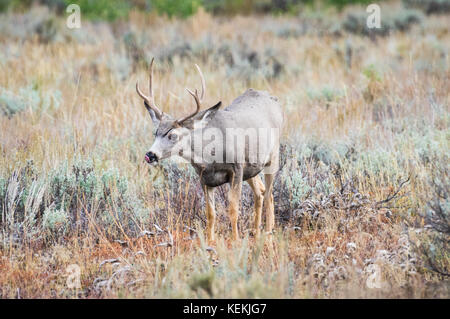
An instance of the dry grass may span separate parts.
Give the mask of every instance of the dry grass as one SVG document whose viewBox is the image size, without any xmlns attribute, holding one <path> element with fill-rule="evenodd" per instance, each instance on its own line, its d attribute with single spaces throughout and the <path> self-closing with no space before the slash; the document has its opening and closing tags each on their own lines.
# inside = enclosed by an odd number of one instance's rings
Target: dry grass
<svg viewBox="0 0 450 319">
<path fill-rule="evenodd" d="M 372 39 L 364 36 L 332 33 L 325 24 L 323 33 L 316 30 L 297 36 L 279 36 L 278 31 L 300 23 L 295 17 L 239 17 L 220 19 L 201 12 L 183 22 L 134 13 L 129 22 L 110 25 L 84 23 L 77 35 L 55 23 L 60 37 L 45 43 L 34 33 L 19 35 L 0 31 L 0 87 L 25 102 L 25 109 L 11 115 L 0 116 L 0 190 L 1 196 L 0 296 L 4 298 L 121 298 L 125 297 L 204 298 L 295 298 L 350 297 L 449 298 L 448 276 L 437 273 L 415 246 L 427 246 L 434 233 L 427 225 L 428 202 L 438 197 L 430 179 L 438 169 L 448 189 L 450 38 L 448 16 L 430 16 L 407 32 L 392 32 L 389 36 Z M 152 56 L 158 56 L 155 93 L 162 110 L 178 116 L 195 107 L 183 88 L 195 86 L 198 80 L 192 63 L 200 64 L 207 80 L 206 105 L 222 100 L 225 106 L 248 87 L 268 90 L 281 99 L 286 115 L 284 166 L 277 178 L 275 192 L 277 227 L 275 236 L 256 241 L 245 234 L 252 218 L 250 189 L 245 188 L 240 227 L 244 237 L 240 243 L 231 243 L 224 188 L 218 192 L 218 239 L 213 249 L 207 249 L 202 232 L 205 222 L 201 189 L 190 171 L 167 164 L 161 170 L 149 168 L 141 159 L 152 141 L 152 125 L 134 90 L 135 81 L 146 79 L 145 62 Z M 100 190 L 92 196 L 87 176 L 77 178 L 72 191 L 55 193 L 54 176 L 76 176 L 74 167 L 82 167 L 89 162 L 87 173 Z M 443 245 L 434 258 L 443 273 L 449 270 L 448 234 L 443 234 Z M 68 289 L 66 268 L 73 263 L 81 268 L 81 289 Z M 234 64 L 216 50 L 223 42 L 231 46 Z M 255 51 L 260 63 L 254 66 L 237 53 Z M 381 274 L 374 289 L 370 284 L 377 269 Z M 172 49 L 187 41 L 191 50 Z M 394 198 L 383 203 L 409 178 Z M 336 15 L 325 18 L 340 22 L 344 16 Z M 272 72 L 278 63 L 283 67 L 281 73 Z M 109 174 L 113 176 L 109 182 L 99 183 Z M 304 17 L 304 23 L 314 23 L 314 18 Z M 136 40 L 131 44 L 124 39 L 132 35 Z M 272 50 L 277 62 L 264 52 Z M 448 198 L 443 205 L 448 217 Z"/>
</svg>

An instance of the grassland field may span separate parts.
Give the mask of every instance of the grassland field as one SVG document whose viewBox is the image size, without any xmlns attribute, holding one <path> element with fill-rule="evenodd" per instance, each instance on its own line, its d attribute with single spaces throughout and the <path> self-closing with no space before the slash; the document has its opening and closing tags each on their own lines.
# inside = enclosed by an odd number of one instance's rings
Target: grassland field
<svg viewBox="0 0 450 319">
<path fill-rule="evenodd" d="M 0 14 L 0 298 L 449 298 L 449 227 L 450 21 L 449 14 L 430 14 L 405 7 L 401 1 L 389 1 L 381 3 L 381 20 L 386 29 L 373 32 L 364 28 L 365 7 L 353 6 L 340 11 L 305 11 L 298 15 L 250 15 L 218 16 L 201 10 L 185 20 L 132 11 L 128 19 L 111 22 L 92 22 L 82 17 L 82 28 L 68 30 L 65 18 L 42 6 L 34 6 L 25 12 L 8 12 Z M 195 107 L 185 88 L 199 85 L 194 63 L 200 64 L 207 83 L 205 106 L 221 100 L 225 106 L 249 87 L 268 91 L 279 98 L 287 119 L 282 134 L 280 170 L 276 176 L 274 190 L 276 233 L 256 239 L 248 232 L 253 223 L 253 198 L 249 185 L 244 185 L 239 223 L 241 241 L 233 242 L 227 211 L 227 184 L 216 191 L 217 239 L 213 244 L 205 242 L 204 200 L 199 180 L 191 167 L 164 160 L 159 167 L 151 167 L 142 160 L 153 140 L 153 125 L 135 90 L 136 81 L 147 82 L 149 61 L 155 56 L 155 93 L 158 106 L 174 116 L 185 115 Z"/>
</svg>

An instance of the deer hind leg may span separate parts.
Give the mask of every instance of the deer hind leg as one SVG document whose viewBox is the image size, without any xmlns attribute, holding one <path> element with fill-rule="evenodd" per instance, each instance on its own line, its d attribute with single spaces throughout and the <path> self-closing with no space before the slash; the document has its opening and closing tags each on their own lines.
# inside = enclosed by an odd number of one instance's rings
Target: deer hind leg
<svg viewBox="0 0 450 319">
<path fill-rule="evenodd" d="M 265 174 L 265 184 L 266 190 L 264 194 L 264 211 L 266 218 L 266 230 L 268 233 L 272 233 L 274 226 L 275 222 L 274 213 L 274 207 L 273 196 L 272 192 L 273 186 L 274 174 Z"/>
<path fill-rule="evenodd" d="M 247 180 L 247 182 L 250 186 L 253 192 L 254 196 L 255 205 L 254 208 L 255 219 L 254 220 L 254 233 L 257 238 L 260 234 L 261 222 L 262 206 L 264 197 L 265 187 L 259 176 L 256 176 L 252 178 Z"/>
<path fill-rule="evenodd" d="M 238 219 L 240 202 L 241 197 L 242 181 L 242 172 L 237 174 L 233 174 L 233 178 L 231 180 L 231 185 L 228 198 L 229 198 L 229 213 L 232 229 L 232 240 L 238 240 L 239 238 L 237 223 Z"/>
<path fill-rule="evenodd" d="M 214 241 L 215 229 L 215 205 L 214 192 L 214 188 L 209 186 L 203 185 L 204 195 L 205 193 L 206 210 L 207 224 L 207 228 L 206 230 L 208 242 L 210 242 Z"/>
</svg>

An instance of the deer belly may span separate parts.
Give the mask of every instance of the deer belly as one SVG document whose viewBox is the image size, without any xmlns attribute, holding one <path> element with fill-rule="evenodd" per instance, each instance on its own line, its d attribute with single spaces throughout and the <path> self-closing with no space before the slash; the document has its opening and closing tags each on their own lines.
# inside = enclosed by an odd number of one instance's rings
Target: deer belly
<svg viewBox="0 0 450 319">
<path fill-rule="evenodd" d="M 220 169 L 206 169 L 200 172 L 199 173 L 201 177 L 203 184 L 204 184 L 210 187 L 214 187 L 222 185 L 231 181 L 231 177 L 233 174 L 233 168 L 222 168 Z M 243 169 L 243 173 L 242 180 L 244 181 L 253 177 L 257 175 L 261 172 L 263 168 L 261 165 L 253 164 L 247 164 Z"/>
<path fill-rule="evenodd" d="M 206 185 L 210 187 L 214 187 L 222 185 L 230 181 L 230 175 L 228 171 L 203 171 L 201 175 L 202 182 Z"/>
<path fill-rule="evenodd" d="M 243 181 L 244 181 L 258 175 L 262 170 L 264 168 L 259 165 L 249 165 L 245 167 L 243 171 Z"/>
</svg>

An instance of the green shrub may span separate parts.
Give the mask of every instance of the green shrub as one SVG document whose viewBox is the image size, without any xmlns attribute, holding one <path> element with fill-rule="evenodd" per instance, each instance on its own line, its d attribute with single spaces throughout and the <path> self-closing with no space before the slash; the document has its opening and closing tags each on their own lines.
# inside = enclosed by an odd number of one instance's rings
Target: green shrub
<svg viewBox="0 0 450 319">
<path fill-rule="evenodd" d="M 332 146 L 320 141 L 310 140 L 296 145 L 283 144 L 280 151 L 280 169 L 278 176 L 275 180 L 274 191 L 274 200 L 277 206 L 276 209 L 282 218 L 286 218 L 292 214 L 292 212 L 299 208 L 305 200 L 322 196 L 327 195 L 335 189 L 332 180 L 333 176 L 331 167 L 339 163 L 338 157 L 334 155 L 341 147 Z"/>
<path fill-rule="evenodd" d="M 41 233 L 46 240 L 59 240 L 62 236 L 67 235 L 74 231 L 88 231 L 93 224 L 97 235 L 98 229 L 102 230 L 103 234 L 110 237 L 120 236 L 125 232 L 130 235 L 137 235 L 144 224 L 148 222 L 150 216 L 148 212 L 129 186 L 128 180 L 121 175 L 117 169 L 95 170 L 92 160 L 76 160 L 72 166 L 64 163 L 50 172 L 46 177 L 36 172 L 33 162 L 29 161 L 26 166 L 15 170 L 8 176 L 0 177 L 0 231 L 3 235 L 3 244 L 11 238 L 15 241 L 33 240 L 38 238 Z"/>
<path fill-rule="evenodd" d="M 363 75 L 370 81 L 373 82 L 378 82 L 382 81 L 382 75 L 375 65 L 374 64 L 370 64 L 362 70 Z"/>
<path fill-rule="evenodd" d="M 22 111 L 29 107 L 33 109 L 36 108 L 40 101 L 40 97 L 35 89 L 31 88 L 30 90 L 26 89 L 21 89 L 22 95 L 17 96 L 10 91 L 1 88 L 0 95 L 0 110 L 3 115 L 10 117 L 17 113 Z M 25 97 L 27 95 L 28 99 Z"/>
<path fill-rule="evenodd" d="M 19 40 L 28 40 L 36 37 L 41 43 L 49 43 L 63 40 L 62 34 L 63 26 L 63 20 L 58 18 L 57 16 L 46 7 L 31 7 L 29 10 L 23 13 L 17 13 L 3 14 L 0 20 L 0 30 L 2 31 L 2 35 Z"/>
<path fill-rule="evenodd" d="M 8 90 L 0 87 L 0 115 L 4 115 L 10 117 L 27 109 L 35 110 L 39 109 L 45 111 L 51 107 L 58 108 L 61 102 L 61 92 L 56 90 L 53 93 L 49 92 L 40 92 L 37 85 L 30 85 L 19 89 L 19 93 L 15 94 Z"/>
<path fill-rule="evenodd" d="M 253 2 L 242 0 L 202 0 L 202 4 L 206 10 L 211 12 L 215 14 L 225 14 L 229 15 L 234 14 L 247 14 L 255 9 L 261 9 L 265 8 L 270 5 L 273 1 L 267 0 L 258 0 Z"/>
<path fill-rule="evenodd" d="M 9 0 L 0 0 L 0 12 L 3 12 L 7 10 L 10 6 L 11 5 L 11 1 Z"/>
<path fill-rule="evenodd" d="M 48 43 L 52 42 L 57 38 L 58 34 L 58 27 L 59 29 L 58 23 L 55 17 L 51 16 L 47 19 L 43 20 L 37 24 L 36 29 L 35 28 L 37 36 L 38 35 L 40 42 L 44 43 Z"/>
<path fill-rule="evenodd" d="M 152 54 L 158 61 L 166 61 L 170 63 L 177 59 L 191 59 L 196 61 L 200 59 L 211 59 L 218 64 L 226 66 L 227 75 L 248 82 L 260 77 L 269 78 L 277 78 L 285 73 L 287 59 L 284 53 L 270 46 L 259 48 L 254 48 L 242 42 L 233 40 L 221 41 L 209 34 L 197 40 L 189 41 L 179 36 L 175 29 L 173 33 L 168 31 L 169 45 L 157 48 L 152 47 Z M 144 46 L 139 45 L 137 50 L 132 46 L 131 52 L 145 52 Z M 147 56 L 144 56 L 144 63 L 148 60 Z M 140 41 L 132 42 L 133 43 L 140 43 Z"/>
<path fill-rule="evenodd" d="M 48 207 L 43 214 L 42 223 L 43 230 L 48 238 L 57 238 L 66 234 L 69 230 L 69 217 L 67 213 L 63 210 L 59 210 L 52 208 Z"/>
<path fill-rule="evenodd" d="M 315 1 L 311 0 L 255 0 L 251 1 L 245 0 L 202 0 L 202 4 L 206 10 L 216 14 L 237 14 L 262 13 L 298 13 L 302 7 L 309 6 L 314 6 Z M 374 2 L 370 0 L 325 0 L 320 2 L 328 6 L 332 6 L 341 9 L 347 5 L 356 4 L 362 4 L 366 5 Z"/>
<path fill-rule="evenodd" d="M 341 8 L 345 7 L 347 5 L 356 4 L 367 5 L 374 2 L 371 0 L 326 0 L 325 2 L 330 5 L 337 6 L 335 7 Z"/>
<path fill-rule="evenodd" d="M 201 0 L 152 0 L 151 3 L 152 7 L 154 7 L 159 14 L 165 14 L 171 17 L 175 16 L 185 18 L 192 15 L 196 13 L 201 4 Z"/>
<path fill-rule="evenodd" d="M 26 8 L 32 5 L 33 0 L 0 0 L 0 12 L 2 12 L 6 11 L 10 9 L 21 9 Z"/>
<path fill-rule="evenodd" d="M 448 166 L 449 159 L 447 155 L 433 157 L 432 168 L 428 181 L 428 185 L 431 192 L 431 197 L 426 208 L 425 207 L 418 217 L 426 222 L 425 231 L 419 235 L 419 239 L 415 243 L 416 250 L 420 255 L 424 268 L 428 271 L 433 272 L 439 276 L 450 277 L 450 258 L 449 249 L 450 227 L 450 180 Z"/>
<path fill-rule="evenodd" d="M 316 88 L 307 89 L 307 95 L 310 99 L 315 100 L 323 101 L 327 102 L 331 102 L 345 95 L 342 89 L 338 89 L 328 86 L 324 86 L 320 89 L 314 89 Z"/>
<path fill-rule="evenodd" d="M 50 183 L 49 183 L 51 202 L 55 203 L 56 209 L 66 211 L 70 213 L 73 227 L 80 223 L 82 228 L 85 228 L 90 218 L 87 214 L 96 214 L 97 219 L 91 219 L 104 229 L 110 235 L 117 234 L 119 224 L 126 231 L 133 232 L 137 232 L 139 226 L 136 222 L 145 222 L 149 217 L 143 207 L 141 202 L 129 188 L 128 181 L 120 175 L 118 169 L 109 169 L 98 172 L 94 169 L 92 160 L 77 160 L 70 168 L 65 164 L 61 166 L 50 174 Z"/>
<path fill-rule="evenodd" d="M 106 0 L 39 0 L 40 3 L 50 8 L 60 14 L 65 14 L 65 10 L 68 5 L 72 3 L 80 5 L 81 13 L 89 19 L 112 21 L 127 17 L 132 7 L 141 10 L 155 10 L 159 14 L 185 18 L 194 14 L 201 5 L 205 10 L 216 14 L 225 14 L 230 15 L 256 13 L 297 13 L 306 5 L 314 5 L 314 0 L 148 0 L 144 1 Z M 9 9 L 18 10 L 23 10 L 28 8 L 32 5 L 33 1 L 29 0 L 24 1 L 14 0 L 0 0 L 0 13 Z M 373 1 L 368 0 L 325 0 L 321 2 L 327 5 L 336 7 L 340 9 L 350 4 L 368 4 Z M 443 0 L 432 0 L 435 2 L 446 2 Z"/>
<path fill-rule="evenodd" d="M 92 20 L 101 20 L 112 21 L 123 18 L 127 17 L 131 9 L 131 5 L 129 1 L 121 0 L 64 0 L 67 7 L 70 4 L 78 4 L 80 7 L 82 17 L 85 17 Z"/>
</svg>

